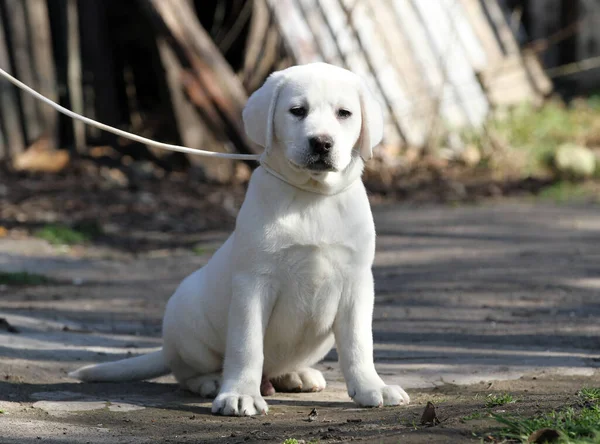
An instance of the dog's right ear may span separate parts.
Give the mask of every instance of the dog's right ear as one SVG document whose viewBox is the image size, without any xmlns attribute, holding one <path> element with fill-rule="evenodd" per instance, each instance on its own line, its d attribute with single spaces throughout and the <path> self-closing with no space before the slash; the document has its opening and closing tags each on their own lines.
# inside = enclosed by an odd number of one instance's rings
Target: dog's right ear
<svg viewBox="0 0 600 444">
<path fill-rule="evenodd" d="M 362 121 L 360 143 L 360 155 L 364 162 L 372 158 L 372 153 L 373 147 L 380 143 L 383 137 L 384 120 L 381 107 L 373 94 L 369 89 L 365 82 L 361 78 L 359 88 L 360 92 L 361 112 Z"/>
<path fill-rule="evenodd" d="M 243 118 L 245 130 L 249 138 L 255 143 L 265 148 L 265 152 L 269 153 L 273 140 L 274 115 L 278 96 L 284 81 L 284 76 L 277 72 L 270 75 L 262 86 L 251 95 L 243 111 Z"/>
</svg>

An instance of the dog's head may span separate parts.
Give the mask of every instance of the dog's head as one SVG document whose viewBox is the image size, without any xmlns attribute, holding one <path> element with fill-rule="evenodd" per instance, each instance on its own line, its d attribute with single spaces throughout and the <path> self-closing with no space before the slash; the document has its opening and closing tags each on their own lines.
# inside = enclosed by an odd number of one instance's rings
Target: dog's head
<svg viewBox="0 0 600 444">
<path fill-rule="evenodd" d="M 364 161 L 372 157 L 372 148 L 382 140 L 383 120 L 379 105 L 360 77 L 347 70 L 324 63 L 315 63 L 296 66 L 273 73 L 259 89 L 252 94 L 243 112 L 245 128 L 250 139 L 265 148 L 267 155 L 284 156 L 294 170 L 306 171 L 313 176 L 328 172 L 343 172 L 352 161 L 360 156 Z"/>
</svg>

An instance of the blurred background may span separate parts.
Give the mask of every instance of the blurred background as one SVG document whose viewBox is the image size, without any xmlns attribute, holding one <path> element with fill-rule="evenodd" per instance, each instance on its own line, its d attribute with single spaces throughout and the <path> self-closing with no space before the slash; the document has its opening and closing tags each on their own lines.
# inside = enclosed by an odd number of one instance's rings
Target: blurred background
<svg viewBox="0 0 600 444">
<path fill-rule="evenodd" d="M 251 153 L 261 152 L 245 137 L 240 114 L 247 98 L 272 71 L 296 64 L 323 61 L 343 66 L 365 77 L 382 104 L 387 119 L 385 138 L 364 176 L 373 201 L 432 202 L 467 202 L 516 196 L 565 201 L 598 201 L 600 137 L 600 2 L 596 0 L 118 0 L 0 0 L 0 66 L 59 104 L 107 124 L 154 139 L 213 151 Z M 152 149 L 75 122 L 0 80 L 0 236 L 39 233 L 52 237 L 61 230 L 134 249 L 158 246 L 151 233 L 174 233 L 167 245 L 193 245 L 195 240 L 186 236 L 206 229 L 231 227 L 254 163 L 217 160 Z"/>
</svg>

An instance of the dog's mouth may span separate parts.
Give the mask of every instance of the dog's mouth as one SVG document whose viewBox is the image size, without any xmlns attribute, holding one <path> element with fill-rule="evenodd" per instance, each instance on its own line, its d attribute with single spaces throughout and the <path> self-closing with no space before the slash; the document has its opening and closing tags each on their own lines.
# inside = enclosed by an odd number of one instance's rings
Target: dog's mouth
<svg viewBox="0 0 600 444">
<path fill-rule="evenodd" d="M 329 158 L 325 158 L 318 156 L 309 156 L 304 158 L 302 162 L 295 161 L 288 158 L 288 162 L 293 169 L 299 172 L 304 171 L 311 173 L 319 173 L 336 172 L 340 170 L 336 167 L 335 167 Z"/>
<path fill-rule="evenodd" d="M 305 165 L 305 169 L 310 171 L 321 172 L 335 171 L 337 170 L 334 166 L 329 159 L 323 158 L 317 158 L 315 159 L 310 159 Z"/>
</svg>

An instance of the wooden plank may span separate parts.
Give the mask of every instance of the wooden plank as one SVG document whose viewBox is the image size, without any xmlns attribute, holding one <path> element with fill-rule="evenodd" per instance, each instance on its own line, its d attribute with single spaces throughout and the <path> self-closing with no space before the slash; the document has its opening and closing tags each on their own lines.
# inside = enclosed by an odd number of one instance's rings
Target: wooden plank
<svg viewBox="0 0 600 444">
<path fill-rule="evenodd" d="M 33 72 L 39 92 L 57 103 L 58 97 L 56 77 L 53 56 L 51 35 L 47 4 L 45 0 L 26 0 L 26 8 L 31 36 L 31 48 L 33 59 Z M 40 115 L 42 121 L 43 131 L 48 138 L 51 148 L 58 146 L 58 114 L 55 110 L 48 106 L 41 105 L 39 109 Z"/>
<path fill-rule="evenodd" d="M 75 113 L 84 114 L 83 87 L 81 75 L 81 64 L 80 41 L 78 11 L 78 5 L 77 0 L 68 0 L 67 6 L 68 38 L 68 82 L 69 92 L 72 109 Z M 85 127 L 84 123 L 73 119 L 74 142 L 76 151 L 80 153 L 84 153 L 86 149 L 86 142 Z"/>
<path fill-rule="evenodd" d="M 253 0 L 253 8 L 245 51 L 243 67 L 243 77 L 246 88 L 248 83 L 252 83 L 252 80 L 255 76 L 265 44 L 270 25 L 270 15 L 264 0 Z"/>
<path fill-rule="evenodd" d="M 366 63 L 378 90 L 382 93 L 384 108 L 390 118 L 390 122 L 400 139 L 404 142 L 408 141 L 400 120 L 396 118 L 395 107 L 389 97 L 390 90 L 386 86 L 386 82 L 384 79 L 390 78 L 382 75 L 385 66 L 390 64 L 381 64 L 377 61 L 382 59 L 382 50 L 376 46 L 370 44 L 369 37 L 367 18 L 364 14 L 359 14 L 358 8 L 365 7 L 361 2 L 353 3 L 347 0 L 338 0 L 339 5 L 344 13 L 351 32 Z M 393 88 L 394 92 L 401 93 L 398 88 Z"/>
<path fill-rule="evenodd" d="M 483 48 L 487 61 L 487 70 L 493 70 L 497 66 L 501 64 L 504 57 L 501 46 L 486 18 L 485 13 L 479 0 L 459 0 L 465 12 L 466 17 Z"/>
<path fill-rule="evenodd" d="M 466 54 L 470 64 L 475 70 L 481 70 L 485 68 L 487 64 L 487 57 L 483 47 L 480 41 L 477 37 L 474 28 L 471 23 L 467 10 L 461 2 L 457 0 L 442 0 L 450 11 L 454 10 L 451 17 L 455 31 L 458 36 L 458 39 Z"/>
<path fill-rule="evenodd" d="M 219 118 L 211 104 L 200 88 L 193 87 L 188 83 L 193 81 L 194 76 L 184 70 L 173 51 L 163 39 L 158 39 L 158 47 L 162 63 L 165 68 L 167 83 L 169 87 L 175 118 L 181 139 L 185 146 L 194 147 L 201 147 L 213 151 L 226 152 L 225 146 L 226 138 L 224 134 L 214 130 Z M 200 167 L 205 177 L 210 181 L 226 183 L 231 181 L 235 173 L 235 163 L 228 160 L 188 155 L 187 158 L 192 166 Z M 212 111 L 210 115 L 200 116 L 193 104 L 198 104 L 200 109 Z M 190 97 L 193 103 L 187 98 L 185 92 L 194 94 Z M 183 90 L 187 85 L 187 91 Z"/>
<path fill-rule="evenodd" d="M 4 131 L 3 133 L 2 125 L 2 121 L 1 112 L 0 114 L 0 163 L 1 165 L 8 156 L 7 147 L 7 146 L 5 142 Z"/>
<path fill-rule="evenodd" d="M 440 101 L 440 110 L 444 115 L 446 123 L 452 126 L 459 127 L 467 125 L 477 127 L 485 121 L 489 110 L 489 103 L 477 79 L 474 69 L 470 64 L 468 57 L 461 44 L 454 21 L 455 16 L 464 13 L 461 4 L 442 1 L 436 3 L 437 8 L 430 8 L 417 0 L 410 0 L 422 25 L 442 75 L 441 83 L 438 87 L 436 94 Z"/>
<path fill-rule="evenodd" d="M 253 0 L 253 14 L 251 20 L 244 58 L 243 79 L 243 83 L 246 91 L 254 91 L 263 83 L 265 78 L 273 71 L 275 66 L 281 59 L 279 50 L 281 42 L 281 37 L 279 31 L 275 25 L 273 16 L 269 10 L 266 0 Z"/>
<path fill-rule="evenodd" d="M 218 112 L 221 119 L 221 126 L 239 152 L 258 153 L 263 150 L 256 146 L 247 139 L 244 129 L 241 114 L 247 100 L 247 95 L 240 81 L 224 58 L 207 33 L 200 24 L 191 5 L 187 2 L 181 2 L 177 0 L 147 0 L 147 11 L 162 33 L 167 35 L 167 41 L 177 55 L 185 60 L 192 68 L 195 80 Z"/>
<path fill-rule="evenodd" d="M 395 104 L 395 117 L 402 124 L 409 145 L 419 147 L 425 145 L 429 128 L 429 123 L 434 112 L 435 102 L 430 89 L 425 78 L 425 74 L 410 45 L 409 36 L 405 31 L 393 10 L 393 0 L 365 3 L 372 21 L 377 24 L 377 36 L 388 56 L 389 63 L 394 67 L 399 83 L 398 87 L 406 92 L 406 99 Z"/>
<path fill-rule="evenodd" d="M 533 89 L 537 92 L 539 96 L 536 101 L 540 100 L 545 96 L 549 95 L 553 89 L 553 85 L 547 74 L 544 70 L 536 54 L 530 51 L 524 50 L 522 54 L 523 63 L 528 73 L 528 76 L 533 86 Z"/>
<path fill-rule="evenodd" d="M 21 0 L 4 0 L 6 15 L 8 22 L 9 37 L 8 42 L 12 55 L 14 74 L 24 83 L 31 86 L 35 89 L 39 88 L 36 81 L 35 81 L 28 34 L 28 25 L 25 10 L 25 3 Z M 27 93 L 19 90 L 20 99 L 26 143 L 32 143 L 41 135 L 42 129 L 39 107 L 39 102 L 33 97 Z"/>
<path fill-rule="evenodd" d="M 2 125 L 5 135 L 7 147 L 4 151 L 5 153 L 5 160 L 11 161 L 20 153 L 24 151 L 25 145 L 22 129 L 19 119 L 19 105 L 17 92 L 13 86 L 5 81 L 0 81 L 0 116 L 2 119 Z M 5 22 L 0 22 L 0 66 L 8 68 L 11 66 L 4 30 Z M 0 4 L 1 7 L 5 4 Z"/>
<path fill-rule="evenodd" d="M 322 56 L 319 52 L 315 43 L 314 37 L 309 27 L 303 17 L 296 0 L 266 0 L 273 11 L 275 22 L 283 37 L 293 57 L 299 65 L 314 62 L 322 61 Z"/>
<path fill-rule="evenodd" d="M 520 57 L 516 54 L 505 59 L 501 69 L 497 69 L 492 73 L 482 73 L 481 78 L 490 99 L 494 106 L 506 106 L 533 99 L 534 95 L 532 93 L 527 74 L 522 68 Z"/>
</svg>

